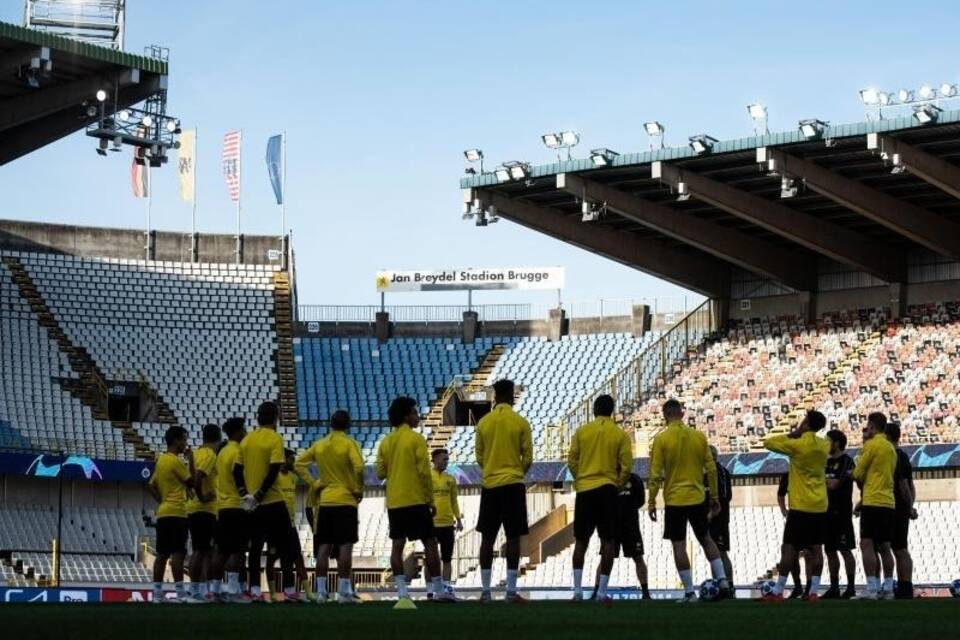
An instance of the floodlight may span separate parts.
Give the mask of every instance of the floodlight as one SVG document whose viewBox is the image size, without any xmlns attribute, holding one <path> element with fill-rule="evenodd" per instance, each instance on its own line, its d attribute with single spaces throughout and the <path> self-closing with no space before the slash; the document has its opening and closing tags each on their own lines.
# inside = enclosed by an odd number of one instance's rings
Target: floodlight
<svg viewBox="0 0 960 640">
<path fill-rule="evenodd" d="M 107 94 L 105 90 L 101 89 L 99 89 L 96 93 L 96 98 L 98 102 L 104 102 L 107 98 Z"/>
<path fill-rule="evenodd" d="M 127 110 L 122 110 L 117 114 L 120 121 L 126 122 L 129 121 L 130 117 L 130 112 Z"/>
<path fill-rule="evenodd" d="M 488 222 L 491 224 L 496 224 L 499 220 L 498 211 L 495 205 L 489 205 L 486 210 L 486 214 L 488 218 Z"/>
<path fill-rule="evenodd" d="M 940 87 L 939 92 L 942 97 L 955 97 L 957 94 L 957 86 L 949 83 L 943 83 Z"/>
<path fill-rule="evenodd" d="M 884 92 L 878 92 L 877 97 L 878 97 L 878 101 L 881 106 L 886 106 L 890 104 L 891 100 L 891 94 Z"/>
<path fill-rule="evenodd" d="M 930 100 L 936 98 L 936 91 L 932 87 L 928 85 L 923 85 L 917 93 L 918 97 L 923 100 Z"/>
<path fill-rule="evenodd" d="M 559 148 L 562 144 L 560 135 L 553 133 L 548 133 L 541 136 L 542 141 L 545 146 L 551 149 L 555 149 Z"/>
<path fill-rule="evenodd" d="M 752 119 L 757 120 L 765 119 L 767 116 L 767 109 L 765 105 L 759 103 L 755 103 L 747 106 L 747 110 L 749 115 Z"/>
<path fill-rule="evenodd" d="M 686 183 L 681 181 L 676 184 L 677 190 L 677 201 L 682 202 L 688 200 L 691 196 L 688 187 Z"/>
<path fill-rule="evenodd" d="M 179 121 L 175 120 L 168 120 L 165 126 L 168 132 L 173 133 L 177 133 L 179 129 Z"/>
<path fill-rule="evenodd" d="M 938 119 L 941 109 L 935 105 L 930 104 L 916 106 L 914 109 L 914 117 L 920 125 L 925 125 L 934 122 Z"/>
<path fill-rule="evenodd" d="M 107 156 L 107 149 L 110 141 L 106 138 L 101 138 L 98 143 L 98 146 L 96 150 L 97 154 L 103 156 Z"/>
<path fill-rule="evenodd" d="M 474 215 L 471 204 L 467 202 L 464 202 L 462 208 L 462 220 L 468 220 L 473 219 Z"/>
<path fill-rule="evenodd" d="M 716 139 L 706 134 L 700 134 L 689 137 L 689 146 L 699 155 L 710 152 L 717 141 Z"/>
<path fill-rule="evenodd" d="M 521 164 L 517 164 L 509 168 L 511 178 L 515 180 L 519 180 L 523 179 L 527 177 L 527 168 Z"/>
<path fill-rule="evenodd" d="M 141 122 L 143 126 L 148 127 L 148 128 L 153 126 L 154 122 L 153 121 L 153 117 L 150 115 L 146 115 L 142 118 Z"/>
<path fill-rule="evenodd" d="M 890 156 L 891 170 L 891 174 L 901 174 L 905 172 L 907 168 L 903 163 L 901 155 L 898 153 L 894 153 Z"/>
<path fill-rule="evenodd" d="M 87 104 L 85 111 L 87 117 L 94 117 L 98 114 L 98 109 L 92 104 Z"/>
<path fill-rule="evenodd" d="M 599 167 L 608 166 L 613 163 L 615 159 L 619 154 L 609 149 L 603 148 L 599 148 L 591 151 L 591 155 L 590 156 L 594 166 Z"/>
<path fill-rule="evenodd" d="M 781 179 L 781 187 L 780 198 L 791 198 L 797 195 L 798 189 L 795 180 L 784 175 Z"/>
<path fill-rule="evenodd" d="M 506 182 L 511 179 L 510 172 L 508 168 L 504 166 L 500 166 L 493 171 L 498 182 Z"/>
<path fill-rule="evenodd" d="M 463 152 L 465 157 L 467 161 L 472 163 L 477 162 L 483 159 L 483 154 L 482 150 L 475 148 L 471 149 L 468 149 Z"/>
<path fill-rule="evenodd" d="M 821 136 L 828 125 L 827 122 L 817 119 L 805 119 L 799 121 L 798 125 L 801 133 L 806 139 L 813 139 Z"/>
<path fill-rule="evenodd" d="M 869 106 L 879 105 L 879 92 L 873 88 L 866 88 L 859 91 L 860 98 L 863 104 Z"/>
<path fill-rule="evenodd" d="M 897 97 L 900 103 L 905 103 L 913 101 L 914 97 L 914 93 L 912 90 L 904 89 L 900 89 L 897 93 Z"/>
<path fill-rule="evenodd" d="M 650 121 L 644 123 L 644 127 L 646 132 L 649 136 L 654 136 L 663 135 L 665 130 L 662 124 L 657 121 Z"/>
<path fill-rule="evenodd" d="M 567 147 L 572 147 L 578 145 L 580 138 L 579 134 L 573 131 L 564 131 L 559 134 L 562 146 Z"/>
</svg>

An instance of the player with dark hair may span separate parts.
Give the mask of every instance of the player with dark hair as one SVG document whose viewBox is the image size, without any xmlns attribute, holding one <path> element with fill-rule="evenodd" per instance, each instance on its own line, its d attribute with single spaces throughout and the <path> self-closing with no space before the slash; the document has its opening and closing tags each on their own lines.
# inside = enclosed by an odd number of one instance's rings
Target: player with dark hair
<svg viewBox="0 0 960 640">
<path fill-rule="evenodd" d="M 192 456 L 191 474 L 193 478 L 194 488 L 193 497 L 187 502 L 187 513 L 191 544 L 193 552 L 190 563 L 189 572 L 191 580 L 192 594 L 194 598 L 206 598 L 208 588 L 212 588 L 212 594 L 216 596 L 219 580 L 212 580 L 211 567 L 217 508 L 216 491 L 216 459 L 221 437 L 221 428 L 215 424 L 206 424 L 202 430 L 203 445 Z"/>
<path fill-rule="evenodd" d="M 819 596 L 819 585 L 823 562 L 822 547 L 824 540 L 828 502 L 825 470 L 830 448 L 829 443 L 815 435 L 826 426 L 826 418 L 822 413 L 808 410 L 803 420 L 790 434 L 769 436 L 763 441 L 766 449 L 788 456 L 790 462 L 789 471 L 789 509 L 784 530 L 778 579 L 772 594 L 763 597 L 764 601 L 781 601 L 787 573 L 794 563 L 800 550 L 806 549 L 806 571 L 810 586 L 806 598 L 815 602 Z"/>
<path fill-rule="evenodd" d="M 481 534 L 479 561 L 481 572 L 481 601 L 492 601 L 491 578 L 495 540 L 502 526 L 506 538 L 505 552 L 507 567 L 506 600 L 519 604 L 527 601 L 516 591 L 520 557 L 520 537 L 528 534 L 525 476 L 531 465 L 533 452 L 531 427 L 527 421 L 513 410 L 514 384 L 512 380 L 502 379 L 494 383 L 494 404 L 489 413 L 480 420 L 475 431 L 475 456 L 482 473 L 482 486 L 477 529 Z"/>
<path fill-rule="evenodd" d="M 389 535 L 392 542 L 391 565 L 398 591 L 397 609 L 416 609 L 409 595 L 403 561 L 403 553 L 406 542 L 418 540 L 423 543 L 426 568 L 432 578 L 435 592 L 434 602 L 451 602 L 456 599 L 443 591 L 439 553 L 433 531 L 433 516 L 436 512 L 428 449 L 425 438 L 413 430 L 418 426 L 420 418 L 416 401 L 408 397 L 399 397 L 393 400 L 388 410 L 388 415 L 393 431 L 382 440 L 377 451 L 376 464 L 377 478 L 386 481 L 386 502 L 389 524 Z"/>
<path fill-rule="evenodd" d="M 709 527 L 710 535 L 717 546 L 723 563 L 727 579 L 733 590 L 734 584 L 732 563 L 729 557 L 730 543 L 729 521 L 730 517 L 730 505 L 733 496 L 732 489 L 732 480 L 730 472 L 720 463 L 718 449 L 710 444 L 710 451 L 716 465 L 717 473 L 718 496 L 720 505 L 719 510 L 715 512 L 709 509 L 709 496 L 705 506 L 708 510 Z"/>
<path fill-rule="evenodd" d="M 153 567 L 153 603 L 165 602 L 163 584 L 167 564 L 170 560 L 178 602 L 204 602 L 190 596 L 184 586 L 184 563 L 188 537 L 187 502 L 187 489 L 193 487 L 193 479 L 186 464 L 179 457 L 184 453 L 189 460 L 192 456 L 187 444 L 187 430 L 177 425 L 167 428 L 164 437 L 167 450 L 158 457 L 153 473 L 147 484 L 147 490 L 158 502 L 156 526 L 156 555 Z"/>
<path fill-rule="evenodd" d="M 317 603 L 325 603 L 328 599 L 327 579 L 330 558 L 335 557 L 337 561 L 339 603 L 352 603 L 357 601 L 351 582 L 353 545 L 358 541 L 358 506 L 363 497 L 364 477 L 364 464 L 359 444 L 347 434 L 351 424 L 349 412 L 338 410 L 330 418 L 330 433 L 317 441 L 297 459 L 295 467 L 299 476 L 312 484 L 311 493 L 318 495 L 314 526 Z M 310 470 L 311 463 L 316 466 L 318 477 L 314 480 Z"/>
<path fill-rule="evenodd" d="M 595 530 L 601 541 L 600 576 L 596 593 L 597 601 L 610 602 L 607 589 L 615 555 L 614 543 L 617 537 L 618 493 L 629 481 L 633 459 L 630 439 L 612 418 L 615 406 L 613 398 L 608 395 L 599 395 L 594 402 L 593 408 L 595 419 L 579 427 L 572 437 L 567 458 L 568 468 L 573 478 L 576 492 L 574 524 L 575 545 L 572 562 L 573 566 L 574 600 L 583 600 L 582 577 L 586 549 Z"/>
<path fill-rule="evenodd" d="M 848 599 L 855 595 L 856 564 L 852 551 L 856 544 L 852 517 L 853 509 L 852 497 L 854 461 L 846 452 L 847 438 L 844 433 L 838 430 L 829 430 L 826 435 L 831 444 L 830 455 L 826 467 L 826 478 L 828 493 L 828 510 L 827 525 L 824 549 L 827 557 L 830 579 L 830 587 L 821 597 L 825 599 L 843 598 Z M 841 594 L 839 587 L 840 557 L 843 558 L 847 580 L 847 589 Z"/>
<path fill-rule="evenodd" d="M 898 446 L 901 434 L 900 424 L 891 422 L 886 425 L 885 434 L 890 442 L 896 447 L 897 459 L 894 476 L 895 513 L 891 544 L 891 549 L 895 558 L 897 581 L 893 594 L 896 599 L 912 599 L 914 594 L 912 581 L 913 563 L 909 548 L 909 535 L 910 521 L 917 519 L 918 515 L 915 508 L 916 492 L 913 480 L 913 468 L 908 455 Z"/>
<path fill-rule="evenodd" d="M 243 603 L 251 602 L 249 596 L 243 593 L 240 581 L 240 575 L 249 539 L 249 516 L 243 506 L 243 501 L 238 489 L 233 471 L 240 448 L 240 444 L 247 435 L 244 418 L 234 417 L 225 421 L 222 430 L 227 439 L 218 452 L 216 462 L 217 521 L 215 532 L 216 551 L 213 560 L 213 589 L 215 596 L 220 588 L 220 580 L 226 577 L 225 592 L 220 599 L 226 602 Z"/>
<path fill-rule="evenodd" d="M 885 434 L 887 423 L 886 417 L 880 412 L 870 414 L 863 432 L 864 443 L 852 477 L 861 487 L 861 500 L 857 507 L 860 512 L 860 542 L 864 571 L 867 577 L 867 590 L 858 598 L 872 600 L 892 597 L 894 560 L 891 545 L 895 513 L 894 477 L 897 460 L 896 450 Z M 882 592 L 879 583 L 878 555 L 883 569 L 884 579 Z"/>
<path fill-rule="evenodd" d="M 248 561 L 248 576 L 251 594 L 255 600 L 261 597 L 261 570 L 260 561 L 265 543 L 276 549 L 281 564 L 283 599 L 292 602 L 303 601 L 295 589 L 293 550 L 290 546 L 290 519 L 282 493 L 276 483 L 281 467 L 285 461 L 283 440 L 276 430 L 279 413 L 277 404 L 269 400 L 259 406 L 257 412 L 258 428 L 243 439 L 234 467 L 233 474 L 245 508 L 253 513 L 251 543 Z"/>
<path fill-rule="evenodd" d="M 675 563 L 684 588 L 684 595 L 679 602 L 684 603 L 695 602 L 697 598 L 694 588 L 689 556 L 686 549 L 687 524 L 691 527 L 709 562 L 713 576 L 723 594 L 729 594 L 730 588 L 719 550 L 710 535 L 705 501 L 713 513 L 720 509 L 718 493 L 716 465 L 704 434 L 683 423 L 684 409 L 678 400 L 670 399 L 663 404 L 662 411 L 666 427 L 654 438 L 651 448 L 648 515 L 653 522 L 657 519 L 657 496 L 662 486 L 664 494 L 664 538 L 671 541 Z M 703 482 L 705 474 L 710 497 L 708 501 Z"/>
<path fill-rule="evenodd" d="M 462 531 L 463 527 L 458 498 L 458 488 L 456 479 L 446 471 L 449 461 L 449 454 L 446 449 L 438 448 L 431 452 L 433 490 L 434 494 L 435 514 L 433 520 L 433 531 L 438 543 L 442 568 L 443 587 L 446 592 L 452 593 L 451 579 L 452 575 L 452 559 L 455 543 L 455 532 Z M 434 586 L 428 571 L 426 576 L 428 599 L 432 599 Z"/>
</svg>

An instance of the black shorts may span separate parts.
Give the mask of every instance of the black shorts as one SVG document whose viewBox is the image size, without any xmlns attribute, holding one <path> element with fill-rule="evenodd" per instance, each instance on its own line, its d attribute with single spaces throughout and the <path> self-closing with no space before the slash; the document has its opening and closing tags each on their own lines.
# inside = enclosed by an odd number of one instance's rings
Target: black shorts
<svg viewBox="0 0 960 640">
<path fill-rule="evenodd" d="M 895 551 L 906 550 L 908 547 L 910 523 L 909 513 L 905 513 L 895 512 L 893 528 L 891 538 L 891 548 Z"/>
<path fill-rule="evenodd" d="M 215 534 L 216 544 L 219 552 L 227 555 L 245 553 L 249 543 L 249 524 L 250 516 L 245 510 L 238 508 L 222 509 L 218 512 Z"/>
<path fill-rule="evenodd" d="M 693 529 L 695 537 L 699 540 L 708 535 L 709 531 L 707 512 L 702 502 L 701 503 L 696 505 L 678 506 L 665 505 L 664 518 L 664 532 L 663 539 L 670 540 L 674 542 L 686 540 L 687 524 Z"/>
<path fill-rule="evenodd" d="M 851 514 L 835 513 L 829 513 L 827 519 L 824 547 L 826 551 L 831 552 L 852 550 L 856 548 L 856 543 L 853 522 Z"/>
<path fill-rule="evenodd" d="M 527 511 L 525 485 L 521 483 L 516 483 L 497 487 L 482 489 L 477 527 L 477 531 L 486 536 L 496 536 L 502 525 L 506 538 L 517 538 L 528 533 Z"/>
<path fill-rule="evenodd" d="M 791 509 L 788 513 L 783 536 L 783 543 L 794 547 L 798 549 L 819 546 L 824 543 L 826 528 L 827 514 L 800 511 Z"/>
<path fill-rule="evenodd" d="M 317 509 L 317 518 L 315 538 L 319 544 L 326 545 L 355 544 L 358 540 L 358 509 L 354 506 L 344 505 L 342 506 L 322 506 Z"/>
<path fill-rule="evenodd" d="M 186 553 L 188 536 L 188 521 L 186 517 L 167 516 L 157 518 L 156 523 L 156 551 L 158 555 L 167 556 L 179 553 Z"/>
<path fill-rule="evenodd" d="M 201 552 L 207 552 L 213 549 L 213 542 L 217 519 L 215 514 L 207 512 L 196 512 L 188 515 L 188 522 L 191 546 L 194 553 Z"/>
<path fill-rule="evenodd" d="M 861 540 L 868 539 L 875 544 L 891 543 L 892 539 L 895 512 L 893 508 L 874 506 L 863 506 L 861 511 L 860 530 Z"/>
<path fill-rule="evenodd" d="M 730 544 L 729 521 L 729 507 L 723 507 L 719 513 L 714 518 L 709 520 L 709 532 L 711 537 L 716 544 L 719 550 L 723 552 L 729 552 L 731 548 Z M 706 508 L 709 510 L 709 503 Z"/>
<path fill-rule="evenodd" d="M 433 537 L 433 524 L 431 511 L 428 505 L 422 504 L 396 508 L 388 509 L 389 533 L 390 540 L 417 540 L 422 541 Z"/>
<path fill-rule="evenodd" d="M 639 521 L 639 517 L 635 511 L 630 517 L 621 517 L 618 521 L 616 536 L 613 540 L 615 547 L 615 556 L 621 556 L 627 558 L 633 558 L 644 555 L 644 546 Z M 600 552 L 602 555 L 602 547 L 601 545 Z"/>
<path fill-rule="evenodd" d="M 596 529 L 601 540 L 609 540 L 615 538 L 617 534 L 618 496 L 618 489 L 613 485 L 608 484 L 588 491 L 577 492 L 575 500 L 574 531 L 575 539 L 582 542 L 588 542 Z"/>
<path fill-rule="evenodd" d="M 287 549 L 294 554 L 294 557 L 298 556 L 302 556 L 302 548 L 299 535 L 295 527 L 291 527 L 288 532 L 287 545 Z M 276 548 L 271 546 L 268 550 L 268 555 L 274 556 L 278 555 Z"/>
<path fill-rule="evenodd" d="M 444 526 L 440 527 L 434 526 L 433 531 L 433 535 L 438 541 L 441 559 L 444 562 L 450 562 L 452 559 L 455 540 L 455 530 L 453 526 Z"/>
<path fill-rule="evenodd" d="M 282 557 L 286 554 L 292 554 L 294 550 L 290 546 L 290 537 L 289 532 L 293 527 L 285 502 L 281 501 L 258 506 L 254 511 L 251 524 L 251 540 L 261 544 L 265 543 L 276 552 L 278 556 Z"/>
</svg>

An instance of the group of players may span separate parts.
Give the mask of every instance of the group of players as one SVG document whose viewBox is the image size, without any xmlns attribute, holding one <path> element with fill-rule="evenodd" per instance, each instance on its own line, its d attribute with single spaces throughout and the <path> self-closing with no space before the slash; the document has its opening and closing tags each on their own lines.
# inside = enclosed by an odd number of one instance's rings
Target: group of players
<svg viewBox="0 0 960 640">
<path fill-rule="evenodd" d="M 176 602 L 254 602 L 261 599 L 261 555 L 268 546 L 268 566 L 280 560 L 282 593 L 273 596 L 292 603 L 306 600 L 297 587 L 306 577 L 295 521 L 296 479 L 308 484 L 308 517 L 314 532 L 315 601 L 358 602 L 351 580 L 353 546 L 358 540 L 358 505 L 363 498 L 364 466 L 358 443 L 348 435 L 350 416 L 343 410 L 332 414 L 329 432 L 296 459 L 277 432 L 278 407 L 267 401 L 257 409 L 257 427 L 249 434 L 241 418 L 203 428 L 203 446 L 193 453 L 187 446 L 187 431 L 175 425 L 166 432 L 167 450 L 160 455 L 147 487 L 158 501 L 154 601 L 163 602 L 163 580 L 169 561 L 175 582 Z M 609 603 L 608 580 L 618 552 L 634 560 L 643 598 L 650 598 L 638 512 L 646 501 L 650 520 L 658 520 L 657 497 L 664 493 L 664 538 L 670 540 L 686 603 L 697 599 L 686 542 L 688 524 L 709 561 L 717 598 L 732 596 L 732 568 L 729 558 L 729 507 L 732 496 L 730 476 L 703 434 L 683 423 L 683 405 L 672 399 L 663 404 L 664 429 L 652 440 L 648 501 L 642 480 L 634 474 L 631 438 L 614 422 L 614 399 L 604 394 L 594 401 L 594 420 L 580 427 L 572 437 L 567 462 L 575 487 L 573 577 L 574 600 L 583 600 L 584 555 L 595 531 L 601 540 L 601 557 L 592 598 Z M 791 434 L 767 437 L 765 447 L 789 457 L 790 469 L 782 491 L 789 499 L 778 580 L 765 593 L 764 600 L 782 600 L 785 581 L 803 554 L 809 578 L 805 598 L 817 600 L 825 545 L 829 559 L 831 586 L 823 597 L 839 597 L 839 554 L 847 565 L 847 596 L 853 595 L 853 513 L 861 516 L 861 546 L 868 587 L 862 598 L 883 598 L 893 594 L 894 556 L 898 573 L 897 597 L 911 597 L 910 560 L 905 546 L 910 519 L 916 517 L 909 459 L 893 447 L 900 431 L 881 414 L 871 414 L 864 432 L 865 445 L 856 464 L 844 453 L 846 438 L 836 430 L 818 438 L 827 420 L 812 410 Z M 376 476 L 385 483 L 393 571 L 400 609 L 416 607 L 409 595 L 404 553 L 408 541 L 422 542 L 428 597 L 438 602 L 456 602 L 450 580 L 455 531 L 462 529 L 455 479 L 445 472 L 449 455 L 442 448 L 429 453 L 425 438 L 415 431 L 420 419 L 415 399 L 398 397 L 387 411 L 393 431 L 381 441 L 376 458 Z M 506 601 L 525 603 L 517 588 L 521 537 L 528 533 L 525 478 L 533 456 L 531 426 L 513 409 L 514 385 L 509 379 L 495 382 L 493 408 L 476 426 L 475 449 L 483 477 L 479 512 L 481 601 L 492 601 L 491 577 L 495 543 L 501 527 L 505 533 Z M 337 593 L 327 596 L 329 558 L 337 559 Z M 183 580 L 188 537 L 192 544 L 189 592 Z M 852 482 L 861 484 L 862 504 L 852 505 Z M 881 589 L 880 565 L 886 578 Z"/>
</svg>

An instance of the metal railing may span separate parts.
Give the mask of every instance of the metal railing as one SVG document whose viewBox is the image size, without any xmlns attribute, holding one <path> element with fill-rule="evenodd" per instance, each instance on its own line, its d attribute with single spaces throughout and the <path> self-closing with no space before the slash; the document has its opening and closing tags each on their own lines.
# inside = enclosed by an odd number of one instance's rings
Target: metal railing
<svg viewBox="0 0 960 640">
<path fill-rule="evenodd" d="M 556 305 L 549 303 L 527 303 L 523 304 L 433 305 L 307 305 L 299 305 L 297 319 L 302 322 L 375 322 L 377 312 L 386 311 L 393 322 L 461 322 L 465 311 L 476 311 L 479 321 L 490 322 L 500 321 L 513 322 L 545 319 Z M 630 317 L 635 305 L 647 304 L 653 314 L 676 314 L 685 315 L 692 301 L 685 296 L 670 297 L 650 297 L 610 298 L 565 302 L 560 305 L 566 312 L 568 318 Z"/>
<path fill-rule="evenodd" d="M 684 364 L 691 349 L 699 347 L 705 337 L 715 330 L 714 307 L 709 299 L 682 318 L 657 340 L 593 391 L 580 400 L 559 422 L 559 433 L 554 435 L 555 448 L 561 447 L 578 427 L 593 419 L 592 408 L 594 399 L 601 394 L 609 394 L 616 400 L 619 414 L 627 416 L 633 413 L 659 388 L 670 378 L 674 368 Z"/>
</svg>

